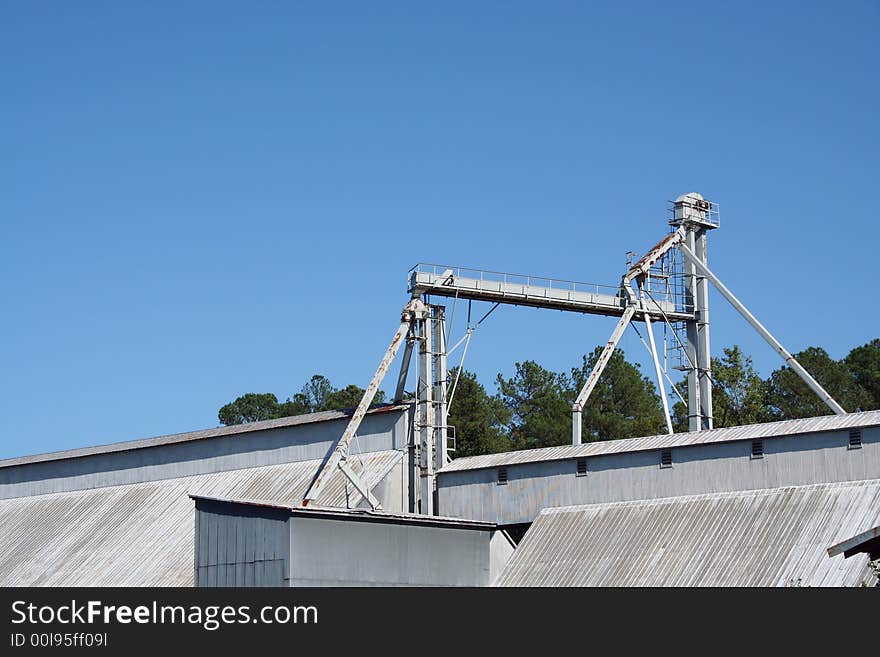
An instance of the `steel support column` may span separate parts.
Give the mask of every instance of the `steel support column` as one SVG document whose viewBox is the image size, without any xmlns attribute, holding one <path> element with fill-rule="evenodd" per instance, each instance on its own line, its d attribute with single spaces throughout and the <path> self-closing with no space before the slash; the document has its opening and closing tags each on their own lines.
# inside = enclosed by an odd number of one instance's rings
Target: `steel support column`
<svg viewBox="0 0 880 657">
<path fill-rule="evenodd" d="M 699 334 L 696 321 L 686 321 L 687 354 L 689 362 L 693 364 L 687 375 L 688 403 L 688 431 L 698 431 L 704 428 L 700 395 L 701 391 L 699 379 L 699 362 L 698 358 L 699 344 Z M 691 261 L 685 260 L 684 295 L 685 307 L 691 309 L 696 313 L 697 304 L 697 291 L 696 268 Z M 690 249 L 695 249 L 695 234 L 694 230 L 687 230 L 685 241 Z"/>
<path fill-rule="evenodd" d="M 709 283 L 699 270 L 696 273 L 695 307 L 697 344 L 696 351 L 697 378 L 699 387 L 699 410 L 703 429 L 713 429 L 712 389 L 709 320 L 709 306 L 708 293 Z M 703 228 L 695 229 L 694 252 L 701 263 L 707 264 L 707 230 Z"/>
<path fill-rule="evenodd" d="M 430 310 L 418 321 L 419 347 L 416 423 L 418 444 L 419 488 L 419 513 L 433 515 L 434 458 L 433 454 L 434 440 L 435 410 L 433 406 L 433 355 Z"/>
</svg>

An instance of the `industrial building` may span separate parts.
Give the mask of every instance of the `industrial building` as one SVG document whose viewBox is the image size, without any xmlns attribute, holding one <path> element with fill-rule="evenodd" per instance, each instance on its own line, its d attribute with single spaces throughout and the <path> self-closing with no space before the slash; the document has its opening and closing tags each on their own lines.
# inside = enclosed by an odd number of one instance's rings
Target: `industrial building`
<svg viewBox="0 0 880 657">
<path fill-rule="evenodd" d="M 840 552 L 830 556 L 827 549 L 866 524 L 875 528 L 880 518 L 880 480 L 874 480 L 709 494 L 543 509 L 496 584 L 500 586 L 856 586 L 874 582 L 866 553 L 847 558 Z"/>
<path fill-rule="evenodd" d="M 398 327 L 357 409 L 334 411 L 0 461 L 0 586 L 847 586 L 877 583 L 868 560 L 877 558 L 880 521 L 880 411 L 847 413 L 707 267 L 707 233 L 719 226 L 717 206 L 692 192 L 674 200 L 669 234 L 627 268 L 619 286 L 603 286 L 433 265 L 419 265 L 408 274 L 411 298 L 401 312 Z M 618 318 L 617 325 L 572 406 L 572 445 L 455 459 L 455 430 L 446 421 L 472 335 L 501 303 Z M 834 415 L 714 429 L 708 311 L 710 282 L 830 409 Z M 642 322 L 668 429 L 664 435 L 598 442 L 582 442 L 582 412 L 624 330 Z M 684 400 L 668 373 L 674 367 L 687 373 L 688 432 L 673 433 L 665 386 Z M 392 404 L 373 407 L 371 402 L 400 350 L 404 349 Z M 449 328 L 459 302 L 468 303 L 465 335 L 449 347 Z M 404 393 L 413 355 L 418 369 L 413 394 Z M 480 320 L 470 321 L 473 302 L 493 304 Z M 651 326 L 664 322 L 664 343 L 657 344 Z M 457 376 L 447 359 L 460 348 Z M 432 299 L 451 298 L 452 312 Z"/>
<path fill-rule="evenodd" d="M 487 586 L 496 579 L 514 550 L 513 542 L 493 524 L 445 517 L 370 511 L 366 509 L 310 508 L 244 500 L 231 500 L 194 496 L 196 510 L 195 569 L 197 586 Z"/>
<path fill-rule="evenodd" d="M 195 516 L 192 495 L 271 500 L 283 505 L 301 502 L 322 460 L 348 421 L 344 412 L 328 412 L 89 448 L 0 461 L 0 586 L 192 586 L 194 582 Z M 404 464 L 409 430 L 407 407 L 389 406 L 368 414 L 359 430 L 358 443 L 364 454 L 353 456 L 353 462 L 390 511 L 405 512 L 409 504 Z M 318 501 L 325 506 L 357 508 L 363 502 L 360 495 L 339 472 L 332 477 Z"/>
<path fill-rule="evenodd" d="M 846 545 L 830 557 L 828 550 L 880 525 L 880 411 L 456 459 L 438 473 L 437 517 L 410 513 L 418 477 L 411 467 L 412 406 L 396 405 L 367 413 L 350 458 L 384 508 L 374 512 L 341 472 L 334 474 L 314 506 L 301 507 L 302 499 L 348 419 L 344 412 L 323 413 L 70 451 L 0 461 L 0 586 L 382 585 L 560 586 L 587 585 L 856 585 L 871 580 L 868 549 L 845 557 Z M 245 539 L 242 522 L 263 523 L 260 544 L 276 543 L 272 559 L 256 557 Z M 369 567 L 351 555 L 394 555 Z M 254 564 L 275 560 L 276 570 L 259 571 Z M 226 527 L 209 541 L 209 522 Z M 230 535 L 230 518 L 239 525 Z M 511 538 L 522 540 L 514 552 Z"/>
<path fill-rule="evenodd" d="M 864 412 L 631 439 L 607 441 L 462 458 L 453 461 L 438 473 L 438 503 L 444 514 L 496 523 L 503 526 L 533 522 L 543 508 L 674 497 L 702 494 L 776 488 L 820 483 L 836 483 L 880 478 L 880 411 Z"/>
</svg>

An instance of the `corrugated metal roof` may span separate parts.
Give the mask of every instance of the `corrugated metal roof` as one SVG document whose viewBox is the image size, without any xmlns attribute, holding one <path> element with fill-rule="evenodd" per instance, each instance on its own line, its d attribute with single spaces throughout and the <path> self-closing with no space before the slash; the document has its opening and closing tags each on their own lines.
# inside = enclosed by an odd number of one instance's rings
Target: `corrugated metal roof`
<svg viewBox="0 0 880 657">
<path fill-rule="evenodd" d="M 833 415 L 699 431 L 657 435 L 648 437 L 591 442 L 576 446 L 564 446 L 514 451 L 455 459 L 440 471 L 441 475 L 445 473 L 527 463 L 669 448 L 704 444 L 756 439 L 875 426 L 880 426 L 880 410 L 841 415 Z"/>
<path fill-rule="evenodd" d="M 409 513 L 396 513 L 383 510 L 374 511 L 368 508 L 343 508 L 327 506 L 312 505 L 305 507 L 298 504 L 284 504 L 269 500 L 225 498 L 200 495 L 189 495 L 196 500 L 205 500 L 232 505 L 251 506 L 276 509 L 287 511 L 296 516 L 318 516 L 381 522 L 395 522 L 405 524 L 411 524 L 445 526 L 483 530 L 497 528 L 496 523 L 443 516 L 424 515 Z"/>
<path fill-rule="evenodd" d="M 840 483 L 546 509 L 537 518 L 496 583 L 502 586 L 856 586 L 870 578 L 866 555 L 828 557 L 827 548 L 856 533 L 877 525 L 880 518 L 880 479 L 856 482 Z"/>
<path fill-rule="evenodd" d="M 292 504 L 301 501 L 321 462 L 307 461 L 88 490 L 0 500 L 0 586 L 191 586 L 193 582 L 194 554 L 194 505 L 188 494 L 215 496 L 273 499 Z M 369 486 L 377 485 L 402 458 L 402 452 L 390 450 L 359 455 L 354 465 L 359 472 L 363 465 Z M 346 494 L 345 477 L 339 472 L 333 474 L 318 501 L 325 506 L 345 506 Z M 349 486 L 352 507 L 360 503 L 361 497 Z"/>
<path fill-rule="evenodd" d="M 334 420 L 349 417 L 353 414 L 353 409 L 338 411 L 327 411 L 262 421 L 148 438 L 89 447 L 24 456 L 0 460 L 0 468 L 9 467 L 31 463 L 76 458 L 98 454 L 118 452 L 239 434 Z M 368 415 L 408 409 L 408 404 L 391 404 L 369 410 Z"/>
</svg>

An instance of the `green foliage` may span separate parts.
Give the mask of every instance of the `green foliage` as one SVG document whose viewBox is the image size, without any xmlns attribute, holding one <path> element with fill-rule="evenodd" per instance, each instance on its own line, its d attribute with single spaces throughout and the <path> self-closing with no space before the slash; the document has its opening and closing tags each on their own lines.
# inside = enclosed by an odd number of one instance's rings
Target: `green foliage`
<svg viewBox="0 0 880 657">
<path fill-rule="evenodd" d="M 305 403 L 311 412 L 317 412 L 326 409 L 327 400 L 336 390 L 325 376 L 318 374 L 314 374 L 310 379 L 302 388 L 299 394 L 299 401 L 295 395 L 294 400 L 300 403 Z"/>
<path fill-rule="evenodd" d="M 506 429 L 513 448 L 520 449 L 569 444 L 571 439 L 571 384 L 566 376 L 546 370 L 532 360 L 515 364 L 516 372 L 514 376 L 505 380 L 500 373 L 497 377 L 500 400 L 507 409 L 510 417 Z"/>
<path fill-rule="evenodd" d="M 673 427 L 674 432 L 685 432 L 689 430 L 688 407 L 686 403 L 688 398 L 687 385 L 687 378 L 678 383 L 677 388 L 681 393 L 685 400 L 683 403 L 681 400 L 675 401 L 670 410 Z"/>
<path fill-rule="evenodd" d="M 498 375 L 499 398 L 510 414 L 507 424 L 509 443 L 517 449 L 570 444 L 571 437 L 571 406 L 603 350 L 597 346 L 589 356 L 583 356 L 581 367 L 572 369 L 571 376 L 550 372 L 532 361 L 516 364 L 516 374 L 508 380 Z M 648 377 L 642 375 L 638 367 L 626 360 L 623 350 L 614 351 L 597 383 L 583 412 L 582 434 L 585 441 L 607 440 L 650 435 L 662 432 L 664 427 L 661 401 L 653 384 Z"/>
<path fill-rule="evenodd" d="M 342 389 L 335 389 L 324 375 L 317 374 L 312 376 L 299 392 L 279 404 L 276 395 L 269 393 L 248 393 L 223 406 L 218 413 L 219 421 L 225 425 L 230 425 L 304 414 L 328 410 L 340 410 L 354 408 L 360 403 L 365 390 L 355 385 L 349 385 Z M 384 391 L 378 390 L 370 406 L 384 403 Z"/>
<path fill-rule="evenodd" d="M 745 356 L 739 346 L 724 349 L 724 357 L 712 359 L 714 427 L 745 425 L 760 422 L 807 417 L 832 413 L 830 409 L 787 365 L 775 370 L 767 380 L 762 380 L 753 367 L 751 357 Z M 880 339 L 876 339 L 854 350 L 842 361 L 835 361 L 821 348 L 811 347 L 794 356 L 847 411 L 872 409 L 880 407 L 880 400 L 873 396 L 880 386 Z M 673 423 L 676 431 L 688 430 L 687 406 L 679 401 L 673 406 Z M 686 378 L 678 387 L 687 400 Z"/>
<path fill-rule="evenodd" d="M 863 410 L 871 406 L 871 396 L 859 385 L 850 369 L 842 362 L 833 360 L 824 349 L 817 347 L 810 347 L 794 356 L 798 361 L 837 402 L 848 412 Z M 772 372 L 767 383 L 767 401 L 772 419 L 787 419 L 808 417 L 831 414 L 831 410 L 800 378 L 791 368 L 785 366 Z"/>
<path fill-rule="evenodd" d="M 306 396 L 302 393 L 296 393 L 293 397 L 288 399 L 284 402 L 279 404 L 278 413 L 277 417 L 288 417 L 313 412 L 311 404 Z"/>
<path fill-rule="evenodd" d="M 239 424 L 271 419 L 278 417 L 279 404 L 276 396 L 271 393 L 247 393 L 220 408 L 218 415 L 220 422 L 225 425 Z"/>
<path fill-rule="evenodd" d="M 447 422 L 456 427 L 456 458 L 508 450 L 569 444 L 571 436 L 571 405 L 602 351 L 597 346 L 569 375 L 548 371 L 532 360 L 515 364 L 515 374 L 506 380 L 500 373 L 496 379 L 498 394 L 490 395 L 472 372 L 462 372 Z M 831 411 L 788 366 L 776 369 L 766 381 L 757 374 L 750 359 L 736 344 L 712 360 L 714 425 L 721 427 L 826 414 Z M 615 349 L 584 410 L 582 433 L 585 441 L 604 440 L 652 435 L 665 431 L 662 406 L 652 380 L 642 374 L 638 366 L 626 360 L 623 351 Z M 851 351 L 843 361 L 834 361 L 822 348 L 812 347 L 796 355 L 799 361 L 847 411 L 880 408 L 880 339 L 875 339 Z M 298 393 L 280 403 L 272 393 L 248 393 L 223 406 L 218 413 L 221 423 L 230 425 L 320 411 L 356 408 L 365 390 L 352 384 L 337 390 L 324 375 L 314 374 Z M 673 405 L 673 425 L 678 432 L 688 430 L 687 406 L 679 401 Z M 379 390 L 373 404 L 382 403 L 386 396 Z M 686 380 L 677 387 L 687 400 Z"/>
<path fill-rule="evenodd" d="M 454 454 L 456 458 L 497 452 L 512 449 L 504 428 L 511 420 L 511 412 L 500 399 L 489 395 L 474 373 L 463 371 L 458 381 L 449 411 L 447 423 L 455 427 L 456 445 Z M 450 380 L 454 380 L 457 371 L 450 371 Z"/>
<path fill-rule="evenodd" d="M 327 395 L 323 405 L 319 410 L 333 410 L 352 409 L 358 406 L 366 390 L 355 385 L 351 384 L 340 390 L 334 390 Z M 371 405 L 380 404 L 384 402 L 384 392 L 379 390 L 374 397 Z"/>
<path fill-rule="evenodd" d="M 767 421 L 771 419 L 765 406 L 766 386 L 764 381 L 754 369 L 751 357 L 745 355 L 738 345 L 723 350 L 723 358 L 711 360 L 713 385 L 712 392 L 714 426 L 719 428 L 724 427 L 745 425 Z"/>
<path fill-rule="evenodd" d="M 638 366 L 627 361 L 622 350 L 616 349 L 612 355 L 590 396 L 582 415 L 582 436 L 584 441 L 608 440 L 652 435 L 663 432 L 665 427 L 661 401 L 651 380 L 641 374 Z M 581 368 L 572 369 L 570 399 L 575 399 L 602 352 L 603 347 L 596 347 L 589 356 L 583 356 Z M 568 420 L 568 438 L 571 433 L 570 420 Z"/>
<path fill-rule="evenodd" d="M 880 338 L 876 338 L 863 345 L 853 349 L 843 361 L 853 376 L 855 380 L 870 398 L 870 407 L 863 410 L 880 409 Z"/>
</svg>

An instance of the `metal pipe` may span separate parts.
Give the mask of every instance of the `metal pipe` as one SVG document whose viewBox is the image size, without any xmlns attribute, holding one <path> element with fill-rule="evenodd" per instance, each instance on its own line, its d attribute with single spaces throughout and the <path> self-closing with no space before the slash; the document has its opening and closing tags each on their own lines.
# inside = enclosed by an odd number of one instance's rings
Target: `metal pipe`
<svg viewBox="0 0 880 657">
<path fill-rule="evenodd" d="M 458 340 L 453 347 L 449 348 L 446 355 L 450 355 L 456 351 L 465 341 L 469 339 L 470 334 L 472 331 L 472 329 L 468 328 L 465 336 Z"/>
<path fill-rule="evenodd" d="M 468 329 L 464 348 L 461 359 L 453 386 L 448 398 L 447 407 L 447 412 L 451 407 L 454 396 L 457 389 L 458 382 L 462 372 L 464 362 L 472 333 L 472 329 Z"/>
<path fill-rule="evenodd" d="M 433 346 L 434 392 L 433 396 L 435 411 L 435 471 L 445 466 L 448 461 L 447 421 L 448 411 L 447 393 L 448 389 L 448 374 L 447 363 L 445 307 L 434 305 L 432 309 Z"/>
<path fill-rule="evenodd" d="M 677 332 L 672 325 L 666 314 L 662 311 L 662 307 L 660 310 L 663 320 L 677 342 L 682 352 L 688 360 L 689 364 L 693 370 L 696 366 L 694 362 L 690 360 L 690 356 L 685 345 L 684 345 Z M 654 299 L 648 290 L 644 290 L 645 294 L 659 307 L 659 303 Z"/>
<path fill-rule="evenodd" d="M 668 433 L 670 434 L 674 433 L 669 409 L 668 400 L 666 396 L 664 383 L 660 366 L 650 318 L 646 312 L 644 319 L 650 345 L 650 349 L 657 379 Z M 644 298 L 641 292 L 642 285 L 640 285 L 640 299 L 644 304 Z"/>
<path fill-rule="evenodd" d="M 683 396 L 677 388 L 669 375 L 664 364 L 663 373 L 666 380 L 669 384 L 670 388 L 676 395 L 683 404 L 687 403 Z M 646 350 L 650 354 L 651 350 L 648 344 L 638 331 L 635 324 L 631 323 L 630 325 L 635 331 Z"/>
<path fill-rule="evenodd" d="M 701 273 L 712 282 L 719 291 L 746 320 L 780 355 L 783 359 L 820 398 L 825 403 L 839 416 L 847 413 L 797 361 L 781 344 L 730 291 L 706 265 L 689 249 L 683 244 L 679 244 L 682 253 Z"/>
</svg>

